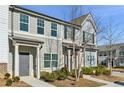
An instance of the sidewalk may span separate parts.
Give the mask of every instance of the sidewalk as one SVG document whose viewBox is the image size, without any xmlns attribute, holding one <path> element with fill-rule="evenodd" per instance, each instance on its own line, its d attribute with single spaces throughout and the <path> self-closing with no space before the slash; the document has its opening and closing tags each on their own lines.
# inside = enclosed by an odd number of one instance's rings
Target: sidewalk
<svg viewBox="0 0 124 93">
<path fill-rule="evenodd" d="M 27 76 L 23 77 L 20 77 L 21 80 L 30 85 L 33 87 L 56 87 L 48 83 L 41 80 L 39 80 L 33 77 Z"/>
<path fill-rule="evenodd" d="M 100 87 L 123 87 L 123 86 L 116 84 L 112 82 L 99 79 L 94 78 L 89 75 L 84 75 L 84 77 L 83 75 L 84 79 L 92 80 L 93 81 L 106 84 L 106 85 Z"/>
</svg>

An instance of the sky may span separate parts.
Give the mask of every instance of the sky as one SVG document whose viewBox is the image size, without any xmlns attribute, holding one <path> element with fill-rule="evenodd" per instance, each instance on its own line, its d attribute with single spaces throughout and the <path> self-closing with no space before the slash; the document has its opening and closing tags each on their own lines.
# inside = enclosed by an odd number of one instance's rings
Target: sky
<svg viewBox="0 0 124 93">
<path fill-rule="evenodd" d="M 98 18 L 101 22 L 99 23 L 101 23 L 103 27 L 107 25 L 107 24 L 111 22 L 112 26 L 113 24 L 113 29 L 116 29 L 117 30 L 116 33 L 121 31 L 123 32 L 124 28 L 124 6 L 112 5 L 113 6 L 99 5 L 85 5 L 81 6 L 82 15 L 90 12 L 92 13 L 93 17 L 97 22 Z M 53 17 L 61 19 L 67 21 L 71 20 L 70 17 L 70 13 L 71 15 L 70 11 L 71 7 L 70 5 L 22 5 L 20 6 L 31 10 L 32 10 L 48 15 Z M 115 41 L 117 42 L 115 43 L 123 43 L 124 37 L 124 33 L 122 33 L 119 39 Z M 100 40 L 98 44 L 100 45 L 105 44 L 106 44 L 108 43 L 104 40 Z M 118 34 L 116 35 L 115 33 L 115 38 L 118 38 L 116 37 Z"/>
</svg>

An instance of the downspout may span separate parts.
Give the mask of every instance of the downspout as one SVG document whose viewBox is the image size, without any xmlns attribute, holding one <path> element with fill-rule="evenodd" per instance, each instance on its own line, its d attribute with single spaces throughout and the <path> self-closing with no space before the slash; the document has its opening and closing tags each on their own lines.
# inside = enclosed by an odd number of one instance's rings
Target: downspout
<svg viewBox="0 0 124 93">
<path fill-rule="evenodd" d="M 10 38 L 12 41 L 12 45 L 14 45 L 14 41 L 12 37 L 14 36 L 13 29 L 13 16 L 14 6 L 12 6 L 11 15 L 11 34 Z M 14 52 L 13 54 L 12 67 L 12 78 L 14 75 Z"/>
</svg>

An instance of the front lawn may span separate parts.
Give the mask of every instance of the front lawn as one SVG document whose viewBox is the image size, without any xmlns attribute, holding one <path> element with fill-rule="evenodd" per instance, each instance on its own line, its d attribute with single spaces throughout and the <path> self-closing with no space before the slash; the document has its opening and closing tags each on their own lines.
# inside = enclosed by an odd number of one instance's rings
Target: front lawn
<svg viewBox="0 0 124 93">
<path fill-rule="evenodd" d="M 18 81 L 20 82 L 13 82 L 11 86 L 9 87 L 31 87 L 31 86 L 22 81 Z M 8 87 L 4 84 L 6 84 L 6 80 L 1 78 L 0 79 L 0 87 Z"/>
<path fill-rule="evenodd" d="M 81 78 L 80 79 L 79 81 L 75 81 L 75 78 L 71 77 L 68 78 L 64 80 L 56 80 L 53 82 L 48 82 L 51 84 L 58 87 L 98 87 L 104 85 L 105 85 L 105 84 L 92 81 Z"/>
<path fill-rule="evenodd" d="M 92 77 L 100 79 L 112 82 L 123 81 L 124 81 L 124 78 L 123 77 L 111 76 L 99 75 L 101 76 L 94 76 Z"/>
</svg>

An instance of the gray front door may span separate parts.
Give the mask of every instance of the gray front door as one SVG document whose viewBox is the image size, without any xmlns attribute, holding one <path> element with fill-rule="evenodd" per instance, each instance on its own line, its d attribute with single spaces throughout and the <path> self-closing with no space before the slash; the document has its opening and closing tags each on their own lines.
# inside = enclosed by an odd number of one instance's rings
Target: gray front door
<svg viewBox="0 0 124 93">
<path fill-rule="evenodd" d="M 19 75 L 22 76 L 29 76 L 29 53 L 28 53 L 23 52 L 19 53 Z"/>
</svg>

